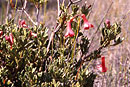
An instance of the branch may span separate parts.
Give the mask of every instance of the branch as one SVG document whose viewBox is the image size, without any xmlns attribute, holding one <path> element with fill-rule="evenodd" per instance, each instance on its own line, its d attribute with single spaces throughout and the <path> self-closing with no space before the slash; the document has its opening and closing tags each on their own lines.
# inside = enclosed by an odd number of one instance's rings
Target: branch
<svg viewBox="0 0 130 87">
<path fill-rule="evenodd" d="M 56 29 L 52 32 L 50 37 L 48 46 L 47 47 L 47 53 L 48 53 L 51 42 L 53 39 L 55 32 L 56 32 L 60 29 L 61 25 L 62 24 L 59 24 Z"/>
<path fill-rule="evenodd" d="M 6 13 L 6 15 L 5 22 L 8 18 L 10 5 L 10 0 L 8 0 L 7 8 Z"/>
<path fill-rule="evenodd" d="M 55 34 L 55 32 L 57 32 L 64 23 L 65 19 L 62 24 L 58 24 L 55 29 L 51 34 L 49 41 L 49 43 L 47 47 L 47 54 L 49 51 L 50 45 L 52 41 Z M 73 2 L 70 0 L 69 5 L 68 3 L 67 9 L 73 4 L 75 4 L 83 0 L 77 0 Z M 61 10 L 59 16 L 61 16 L 62 12 Z M 58 1 L 59 0 L 57 0 L 57 1 Z"/>
<path fill-rule="evenodd" d="M 26 7 L 27 1 L 27 0 L 24 1 L 24 5 L 22 0 L 21 1 L 22 4 L 23 8 L 22 6 L 22 11 L 20 17 L 21 18 L 24 11 Z"/>
<path fill-rule="evenodd" d="M 96 0 L 94 0 L 92 5 L 90 13 L 88 15 L 88 20 L 92 12 L 93 6 L 94 8 L 95 1 Z"/>
<path fill-rule="evenodd" d="M 36 5 L 37 12 L 36 16 L 37 14 L 36 18 L 37 17 L 36 19 L 38 25 L 39 24 L 39 20 L 38 22 L 39 16 L 39 9 L 40 11 L 39 2 L 37 7 Z"/>
<path fill-rule="evenodd" d="M 23 10 L 25 10 L 27 2 L 27 0 L 25 0 L 23 8 Z"/>
<path fill-rule="evenodd" d="M 60 2 L 61 1 L 57 0 L 57 4 L 58 14 L 58 18 L 60 14 Z"/>
<path fill-rule="evenodd" d="M 36 24 L 25 10 L 24 11 L 24 12 L 31 22 L 35 25 L 37 25 L 37 22 Z"/>
<path fill-rule="evenodd" d="M 83 53 L 81 57 L 83 57 L 83 58 L 80 58 L 80 61 L 77 64 L 80 64 L 80 65 L 77 71 L 77 73 L 75 78 L 75 81 L 77 78 L 80 71 L 80 70 L 84 62 L 86 62 L 86 61 L 91 61 L 91 60 L 96 59 L 94 57 L 92 57 L 94 55 L 95 51 L 92 52 L 88 55 L 87 56 L 83 56 Z M 103 48 L 103 46 L 99 47 L 96 51 L 101 51 L 102 48 Z M 92 57 L 92 58 L 91 57 Z"/>
<path fill-rule="evenodd" d="M 75 4 L 83 0 L 77 0 L 72 3 Z"/>
<path fill-rule="evenodd" d="M 80 56 L 84 58 L 82 59 L 83 58 L 79 58 L 82 60 L 78 62 L 80 62 L 80 65 L 77 72 L 75 79 L 76 80 L 78 76 L 78 74 L 82 66 L 85 61 L 90 61 L 92 59 L 90 58 L 94 53 L 95 52 L 91 52 L 90 54 L 84 57 L 82 56 L 84 55 Z M 92 40 L 88 48 L 88 52 L 89 50 L 89 49 L 94 39 L 95 34 L 96 34 L 100 27 L 105 18 L 111 7 L 113 3 L 114 2 L 112 2 L 109 7 L 106 13 L 100 23 L 97 29 L 92 38 Z M 102 46 L 98 48 L 98 51 L 100 51 L 103 47 Z"/>
<path fill-rule="evenodd" d="M 27 13 L 25 9 L 27 4 L 27 0 L 25 0 L 22 10 L 17 10 L 22 12 L 21 13 L 20 18 L 22 16 L 23 12 L 24 12 L 30 21 L 35 25 L 37 25 L 37 23 L 35 23 L 28 13 Z M 21 0 L 21 1 L 22 1 L 23 0 Z"/>
</svg>

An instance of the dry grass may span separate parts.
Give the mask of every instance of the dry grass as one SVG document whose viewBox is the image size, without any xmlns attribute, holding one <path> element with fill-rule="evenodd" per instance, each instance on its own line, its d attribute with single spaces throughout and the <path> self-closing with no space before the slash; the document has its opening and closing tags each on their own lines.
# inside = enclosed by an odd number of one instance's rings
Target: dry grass
<svg viewBox="0 0 130 87">
<path fill-rule="evenodd" d="M 111 20 L 112 23 L 116 21 L 119 22 L 121 20 L 123 20 L 122 25 L 122 35 L 125 39 L 123 43 L 115 47 L 108 47 L 110 48 L 103 50 L 106 52 L 102 54 L 105 56 L 106 56 L 106 60 L 108 71 L 108 72 L 99 76 L 95 81 L 95 87 L 130 87 L 130 78 L 129 80 L 130 74 L 130 70 L 129 72 L 130 66 L 130 59 L 129 61 L 130 55 L 130 48 L 129 41 L 130 43 L 129 34 L 130 34 L 129 31 L 130 20 L 128 19 L 130 18 L 129 14 L 127 15 L 125 19 L 123 19 L 123 18 L 130 9 L 129 10 L 130 5 L 130 1 L 128 0 L 112 0 L 113 2 L 113 4 L 109 12 L 108 13 L 106 18 Z M 92 20 L 97 26 L 104 15 L 109 6 L 111 2 L 110 0 L 96 0 L 95 3 L 93 11 L 91 16 L 90 19 L 91 20 Z M 88 0 L 90 1 L 92 0 Z"/>
</svg>

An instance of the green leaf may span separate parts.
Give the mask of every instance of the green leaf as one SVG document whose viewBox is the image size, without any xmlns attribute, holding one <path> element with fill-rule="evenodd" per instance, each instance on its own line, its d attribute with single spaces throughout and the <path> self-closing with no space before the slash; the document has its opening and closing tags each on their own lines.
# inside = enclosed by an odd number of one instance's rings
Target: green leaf
<svg viewBox="0 0 130 87">
<path fill-rule="evenodd" d="M 27 31 L 26 33 L 26 29 L 22 30 L 24 31 L 24 35 L 26 38 Z"/>
<path fill-rule="evenodd" d="M 75 14 L 76 16 L 77 11 L 78 13 L 79 7 L 79 6 L 75 4 L 71 6 L 72 12 L 73 17 Z"/>
<path fill-rule="evenodd" d="M 43 37 L 47 37 L 48 35 L 48 30 L 50 29 L 46 28 L 43 34 Z"/>
<path fill-rule="evenodd" d="M 118 39 L 114 40 L 114 42 L 113 46 L 120 44 L 124 39 L 125 38 L 119 38 L 121 37 L 117 38 Z"/>
<path fill-rule="evenodd" d="M 36 69 L 36 67 L 34 68 L 32 68 L 32 73 L 34 73 Z"/>
<path fill-rule="evenodd" d="M 38 76 L 41 77 L 42 76 L 42 72 L 38 72 Z"/>
<path fill-rule="evenodd" d="M 90 8 L 88 7 L 85 6 L 87 5 L 83 5 L 81 9 L 82 14 L 85 14 L 87 16 L 90 10 Z"/>
</svg>

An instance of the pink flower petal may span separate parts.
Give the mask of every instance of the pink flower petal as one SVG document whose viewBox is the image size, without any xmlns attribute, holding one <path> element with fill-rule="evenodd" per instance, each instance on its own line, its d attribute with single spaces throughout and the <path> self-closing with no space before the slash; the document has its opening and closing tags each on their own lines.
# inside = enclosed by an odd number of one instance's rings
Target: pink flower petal
<svg viewBox="0 0 130 87">
<path fill-rule="evenodd" d="M 84 23 L 84 28 L 85 30 L 89 29 L 89 24 L 88 23 Z"/>
<path fill-rule="evenodd" d="M 81 16 L 84 22 L 88 22 L 87 18 L 86 18 L 85 14 L 82 14 Z"/>
<path fill-rule="evenodd" d="M 23 20 L 19 19 L 19 23 L 18 21 L 20 27 L 24 28 L 28 28 L 28 26 L 26 24 L 25 20 Z"/>
<path fill-rule="evenodd" d="M 5 38 L 8 42 L 9 38 L 6 34 Z"/>
<path fill-rule="evenodd" d="M 74 36 L 74 32 L 72 30 L 71 26 L 72 18 L 71 20 L 67 22 L 67 30 L 65 36 L 66 37 L 73 37 Z"/>
<path fill-rule="evenodd" d="M 105 57 L 103 57 L 105 56 L 101 57 L 101 64 L 97 66 L 97 69 L 102 72 L 106 72 L 107 70 L 107 69 L 105 65 Z"/>
<path fill-rule="evenodd" d="M 12 46 L 13 42 L 13 36 L 11 32 L 9 36 L 10 40 L 10 43 Z"/>
<path fill-rule="evenodd" d="M 107 68 L 106 67 L 102 67 L 102 65 L 98 65 L 97 68 L 100 72 L 106 72 L 107 70 Z"/>
<path fill-rule="evenodd" d="M 3 31 L 0 31 L 0 38 L 3 34 Z"/>
<path fill-rule="evenodd" d="M 91 28 L 95 27 L 87 21 L 89 20 L 87 20 L 85 15 L 83 13 L 81 16 L 84 22 L 84 29 L 87 30 L 90 28 Z"/>
</svg>

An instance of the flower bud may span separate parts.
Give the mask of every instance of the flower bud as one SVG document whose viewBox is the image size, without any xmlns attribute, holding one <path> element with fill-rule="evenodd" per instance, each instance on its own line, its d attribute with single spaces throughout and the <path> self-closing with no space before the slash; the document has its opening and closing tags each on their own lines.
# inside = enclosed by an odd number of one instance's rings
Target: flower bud
<svg viewBox="0 0 130 87">
<path fill-rule="evenodd" d="M 107 19 L 105 22 L 108 29 L 109 27 L 110 29 L 110 20 Z"/>
<path fill-rule="evenodd" d="M 3 31 L 0 31 L 0 38 L 3 34 Z"/>
</svg>

